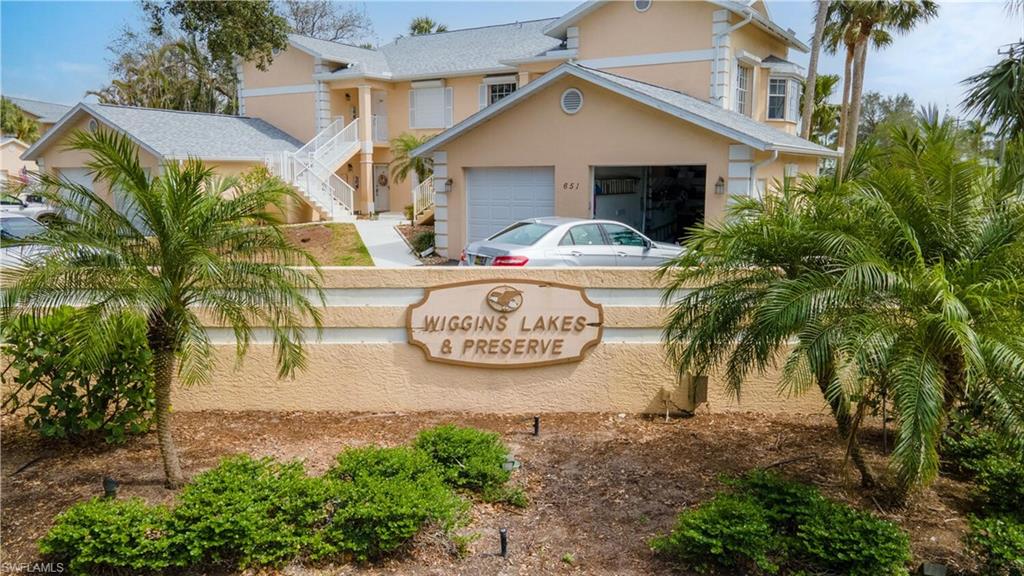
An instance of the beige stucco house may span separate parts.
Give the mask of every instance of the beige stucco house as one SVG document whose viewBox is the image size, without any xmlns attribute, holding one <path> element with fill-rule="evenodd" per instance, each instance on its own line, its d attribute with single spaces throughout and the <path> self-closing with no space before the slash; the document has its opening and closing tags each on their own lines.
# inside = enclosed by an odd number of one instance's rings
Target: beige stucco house
<svg viewBox="0 0 1024 576">
<path fill-rule="evenodd" d="M 677 239 L 685 228 L 701 220 L 720 218 L 731 196 L 761 194 L 772 180 L 799 173 L 815 173 L 820 159 L 837 153 L 796 137 L 803 70 L 788 60 L 790 50 L 807 51 L 805 44 L 773 22 L 765 2 L 632 0 L 586 2 L 561 17 L 402 38 L 373 50 L 294 35 L 265 71 L 248 62 L 238 63 L 240 122 L 261 121 L 292 137 L 292 143 L 253 144 L 243 160 L 223 163 L 224 169 L 263 161 L 297 188 L 310 205 L 289 215 L 294 220 L 322 218 L 345 219 L 357 212 L 398 211 L 413 203 L 416 213 L 435 212 L 438 252 L 455 258 L 467 242 L 483 238 L 519 218 L 550 215 L 609 218 L 627 222 L 659 241 Z M 396 182 L 390 177 L 391 140 L 404 133 L 435 136 L 414 154 L 434 159 L 435 176 L 426 182 Z M 75 170 L 83 160 L 58 151 L 64 135 L 108 108 L 91 106 L 65 118 L 25 155 L 48 169 Z M 192 143 L 220 136 L 201 123 L 179 126 L 165 135 L 170 150 L 184 150 L 174 139 Z M 153 161 L 177 157 L 161 152 Z"/>
<path fill-rule="evenodd" d="M 9 182 L 23 182 L 27 180 L 28 173 L 36 171 L 37 167 L 35 162 L 23 160 L 20 156 L 29 148 L 28 144 L 16 138 L 3 136 L 0 140 L 0 184 L 5 184 Z"/>
<path fill-rule="evenodd" d="M 40 126 L 39 135 L 45 134 L 53 125 L 57 123 L 60 119 L 72 107 L 65 105 L 56 103 L 25 98 L 11 97 L 5 96 L 4 98 L 8 100 L 19 108 L 25 114 L 36 121 Z"/>
</svg>

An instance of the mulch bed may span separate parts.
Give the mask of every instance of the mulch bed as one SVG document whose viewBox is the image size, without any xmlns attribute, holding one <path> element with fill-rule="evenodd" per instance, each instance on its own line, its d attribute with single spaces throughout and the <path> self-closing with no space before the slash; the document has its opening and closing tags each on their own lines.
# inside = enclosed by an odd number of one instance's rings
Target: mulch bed
<svg viewBox="0 0 1024 576">
<path fill-rule="evenodd" d="M 927 561 L 949 564 L 952 573 L 974 567 L 961 546 L 969 486 L 942 477 L 901 510 L 882 510 L 873 496 L 858 489 L 855 472 L 843 465 L 843 446 L 836 439 L 831 421 L 825 417 L 771 417 L 749 414 L 705 415 L 665 422 L 663 418 L 608 414 L 543 414 L 540 437 L 532 436 L 532 415 L 452 414 L 424 413 L 413 414 L 212 412 L 175 414 L 175 434 L 187 474 L 193 475 L 215 465 L 222 456 L 238 453 L 304 460 L 311 473 L 323 473 L 341 448 L 372 443 L 390 446 L 409 441 L 419 430 L 446 421 L 498 431 L 523 465 L 512 481 L 524 487 L 532 503 L 524 509 L 475 503 L 471 525 L 462 532 L 480 534 L 464 559 L 455 558 L 437 535 L 424 534 L 408 551 L 380 564 L 366 566 L 286 567 L 281 575 L 359 574 L 644 574 L 672 572 L 671 567 L 649 553 L 647 540 L 670 529 L 679 510 L 701 503 L 722 487 L 717 476 L 772 465 L 787 476 L 815 484 L 829 496 L 875 512 L 902 525 L 911 535 L 915 563 Z M 171 502 L 175 494 L 162 488 L 162 471 L 155 434 L 138 437 L 119 447 L 81 447 L 47 444 L 34 439 L 13 416 L 2 419 L 1 561 L 13 563 L 37 561 L 35 541 L 47 531 L 55 515 L 77 501 L 101 494 L 101 478 L 109 474 L 121 483 L 119 498 L 138 496 L 150 502 Z M 880 430 L 869 429 L 865 438 L 870 457 L 879 465 Z M 506 559 L 498 556 L 498 527 L 508 527 L 511 555 Z"/>
<path fill-rule="evenodd" d="M 412 239 L 422 232 L 434 232 L 434 226 L 418 226 L 406 224 L 401 224 L 396 227 L 399 232 L 406 240 L 412 246 Z M 417 255 L 418 259 L 426 266 L 438 266 L 451 265 L 453 261 L 446 258 L 435 253 L 429 256 L 423 257 Z"/>
</svg>

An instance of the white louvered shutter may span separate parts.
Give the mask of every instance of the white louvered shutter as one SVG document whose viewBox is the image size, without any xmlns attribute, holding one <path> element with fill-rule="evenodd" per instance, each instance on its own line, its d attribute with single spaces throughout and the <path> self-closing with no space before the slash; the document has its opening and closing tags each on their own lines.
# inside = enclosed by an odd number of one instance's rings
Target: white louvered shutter
<svg viewBox="0 0 1024 576">
<path fill-rule="evenodd" d="M 445 87 L 444 106 L 444 126 L 445 128 L 453 126 L 453 87 Z"/>
<path fill-rule="evenodd" d="M 409 95 L 409 128 L 416 128 L 415 107 L 415 90 L 410 88 Z"/>
<path fill-rule="evenodd" d="M 479 110 L 485 108 L 488 104 L 488 86 L 485 84 L 479 84 L 478 90 Z"/>
</svg>

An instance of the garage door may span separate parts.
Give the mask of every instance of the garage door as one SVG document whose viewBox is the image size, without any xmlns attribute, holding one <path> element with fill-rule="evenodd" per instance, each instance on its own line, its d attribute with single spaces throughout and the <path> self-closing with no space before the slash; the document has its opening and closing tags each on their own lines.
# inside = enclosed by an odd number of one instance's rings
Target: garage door
<svg viewBox="0 0 1024 576">
<path fill-rule="evenodd" d="M 472 242 L 489 237 L 512 223 L 521 219 L 554 215 L 554 171 L 552 167 L 517 167 L 513 168 L 467 168 L 468 226 L 468 240 Z"/>
</svg>

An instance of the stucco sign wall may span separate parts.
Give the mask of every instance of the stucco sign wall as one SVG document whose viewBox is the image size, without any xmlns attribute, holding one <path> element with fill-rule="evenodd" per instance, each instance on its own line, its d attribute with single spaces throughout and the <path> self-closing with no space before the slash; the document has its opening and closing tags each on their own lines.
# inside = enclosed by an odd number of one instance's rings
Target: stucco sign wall
<svg viewBox="0 0 1024 576">
<path fill-rule="evenodd" d="M 409 307 L 407 314 L 408 341 L 424 350 L 427 360 L 458 365 L 509 368 L 529 367 L 580 361 L 588 350 L 601 341 L 603 318 L 602 307 L 588 299 L 582 288 L 558 283 L 526 280 L 484 280 L 449 284 L 426 288 L 424 300 Z"/>
</svg>

